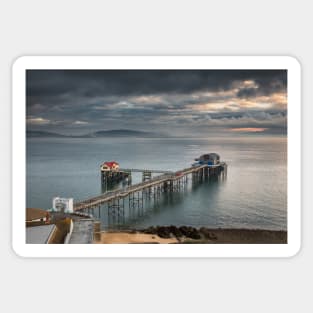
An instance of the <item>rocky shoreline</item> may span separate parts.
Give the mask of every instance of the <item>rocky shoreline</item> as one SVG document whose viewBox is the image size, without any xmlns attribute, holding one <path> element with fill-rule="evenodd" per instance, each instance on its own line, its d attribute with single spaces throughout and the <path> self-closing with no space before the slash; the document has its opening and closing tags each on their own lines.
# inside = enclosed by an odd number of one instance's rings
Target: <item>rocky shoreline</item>
<svg viewBox="0 0 313 313">
<path fill-rule="evenodd" d="M 177 243 L 181 243 L 185 244 L 192 243 L 227 244 L 227 243 L 248 244 L 287 244 L 287 231 L 280 231 L 257 229 L 224 229 L 220 228 L 214 229 L 205 227 L 197 228 L 186 226 L 181 226 L 179 227 L 171 225 L 172 226 L 152 226 L 145 229 L 141 229 L 125 231 L 119 233 L 136 234 L 146 234 L 158 236 L 159 238 L 166 239 L 176 239 Z"/>
</svg>

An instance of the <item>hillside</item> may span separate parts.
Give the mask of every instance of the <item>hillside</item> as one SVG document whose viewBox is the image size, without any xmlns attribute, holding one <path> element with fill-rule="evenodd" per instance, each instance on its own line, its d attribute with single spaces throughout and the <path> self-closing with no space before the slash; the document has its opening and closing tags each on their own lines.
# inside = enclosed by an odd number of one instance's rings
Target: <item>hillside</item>
<svg viewBox="0 0 313 313">
<path fill-rule="evenodd" d="M 37 137 L 52 138 L 67 137 L 67 136 L 60 134 L 51 132 L 41 131 L 33 131 L 27 130 L 26 135 L 28 137 Z"/>
<path fill-rule="evenodd" d="M 114 130 L 102 130 L 94 132 L 81 135 L 65 135 L 57 133 L 44 131 L 35 131 L 27 130 L 27 134 L 26 132 L 27 137 L 31 137 L 54 138 L 90 138 L 113 137 L 160 137 L 160 134 L 157 134 L 150 132 L 141 131 L 125 129 L 118 129 Z"/>
<path fill-rule="evenodd" d="M 156 135 L 150 132 L 139 131 L 126 129 L 118 129 L 116 130 L 103 130 L 95 132 L 90 134 L 90 137 L 147 137 L 154 136 Z"/>
</svg>

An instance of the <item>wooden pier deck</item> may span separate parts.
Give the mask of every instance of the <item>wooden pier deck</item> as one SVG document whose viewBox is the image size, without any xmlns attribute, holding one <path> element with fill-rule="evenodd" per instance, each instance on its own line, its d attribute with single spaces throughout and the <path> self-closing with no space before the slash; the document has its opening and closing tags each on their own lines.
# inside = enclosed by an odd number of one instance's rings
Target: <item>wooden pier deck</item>
<svg viewBox="0 0 313 313">
<path fill-rule="evenodd" d="M 158 173 L 163 174 L 168 173 L 166 174 L 171 174 L 175 173 L 173 171 L 163 170 L 146 169 L 139 169 L 133 168 L 129 169 L 123 168 L 121 169 L 119 169 L 119 171 L 124 172 L 145 172 Z"/>
<path fill-rule="evenodd" d="M 127 196 L 131 202 L 131 197 L 133 197 L 133 203 L 135 200 L 134 196 L 137 192 L 142 194 L 146 191 L 150 192 L 152 188 L 156 188 L 155 192 L 158 196 L 162 192 L 172 192 L 178 186 L 185 183 L 189 174 L 193 174 L 193 179 L 201 179 L 215 173 L 223 171 L 227 172 L 227 165 L 224 161 L 215 165 L 203 165 L 186 168 L 175 172 L 156 170 L 151 170 L 147 169 L 143 170 L 137 169 L 120 169 L 119 172 L 143 172 L 162 173 L 162 175 L 152 177 L 146 181 L 113 191 L 109 191 L 95 197 L 75 203 L 74 204 L 74 211 L 78 211 L 97 208 L 106 203 L 111 204 L 111 207 L 115 208 L 116 207 L 120 208 L 120 199 L 124 200 Z M 140 202 L 139 195 L 136 201 Z"/>
</svg>

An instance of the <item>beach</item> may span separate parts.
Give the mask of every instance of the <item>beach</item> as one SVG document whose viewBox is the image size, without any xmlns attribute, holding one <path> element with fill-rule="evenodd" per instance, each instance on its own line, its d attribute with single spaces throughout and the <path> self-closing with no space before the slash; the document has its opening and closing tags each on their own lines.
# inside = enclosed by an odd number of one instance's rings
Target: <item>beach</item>
<svg viewBox="0 0 313 313">
<path fill-rule="evenodd" d="M 101 235 L 101 239 L 100 241 L 96 241 L 93 243 L 106 244 L 134 244 L 138 243 L 147 244 L 162 244 L 179 243 L 179 241 L 175 238 L 162 238 L 156 235 L 147 234 L 141 233 L 116 232 L 115 232 L 102 232 Z"/>
<path fill-rule="evenodd" d="M 258 229 L 216 229 L 201 227 L 203 228 L 198 229 L 186 226 L 177 227 L 173 226 L 161 226 L 159 227 L 152 227 L 142 230 L 116 231 L 105 231 L 101 232 L 100 240 L 93 242 L 99 244 L 146 244 L 150 243 L 157 244 L 287 244 L 287 231 L 278 231 Z"/>
</svg>

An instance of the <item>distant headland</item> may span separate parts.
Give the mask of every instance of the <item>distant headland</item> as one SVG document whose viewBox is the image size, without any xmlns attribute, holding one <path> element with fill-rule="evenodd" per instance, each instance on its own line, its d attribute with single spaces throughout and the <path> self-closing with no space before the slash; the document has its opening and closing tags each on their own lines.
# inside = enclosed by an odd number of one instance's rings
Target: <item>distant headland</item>
<svg viewBox="0 0 313 313">
<path fill-rule="evenodd" d="M 113 137 L 168 137 L 164 134 L 142 131 L 126 129 L 117 129 L 113 130 L 101 130 L 94 132 L 81 135 L 69 135 L 51 132 L 43 131 L 31 130 L 27 130 L 26 135 L 27 137 L 46 138 L 90 138 Z"/>
</svg>

